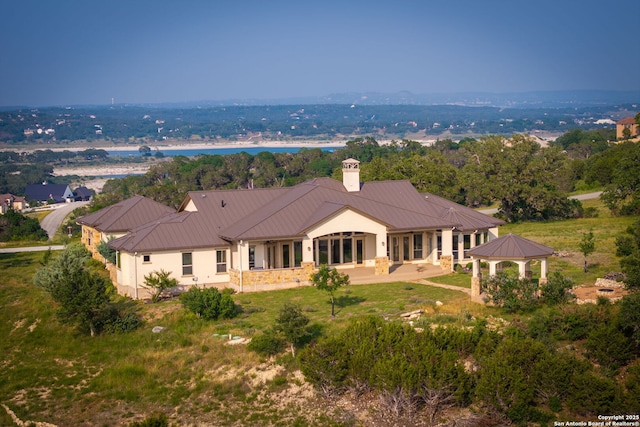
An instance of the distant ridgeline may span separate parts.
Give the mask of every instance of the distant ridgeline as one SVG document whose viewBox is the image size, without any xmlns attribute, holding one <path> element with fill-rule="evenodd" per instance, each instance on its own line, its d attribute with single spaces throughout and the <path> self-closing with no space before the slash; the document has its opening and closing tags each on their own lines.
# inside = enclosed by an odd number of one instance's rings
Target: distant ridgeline
<svg viewBox="0 0 640 427">
<path fill-rule="evenodd" d="M 214 106 L 179 108 L 172 106 L 101 106 L 26 108 L 0 111 L 0 143 L 27 144 L 31 142 L 91 140 L 128 141 L 154 141 L 197 138 L 207 141 L 219 139 L 232 140 L 283 140 L 307 138 L 321 140 L 373 135 L 378 139 L 402 139 L 435 138 L 442 135 L 456 139 L 472 136 L 495 134 L 532 133 L 538 131 L 564 132 L 575 128 L 590 129 L 615 127 L 615 121 L 637 110 L 637 105 L 631 104 L 559 107 L 535 107 L 501 108 L 489 106 L 425 105 L 308 104 L 310 105 Z"/>
</svg>

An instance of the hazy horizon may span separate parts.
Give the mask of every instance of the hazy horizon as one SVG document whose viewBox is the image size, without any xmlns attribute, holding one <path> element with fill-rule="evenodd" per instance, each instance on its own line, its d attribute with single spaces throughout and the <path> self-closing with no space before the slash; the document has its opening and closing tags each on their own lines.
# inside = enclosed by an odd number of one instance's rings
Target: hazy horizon
<svg viewBox="0 0 640 427">
<path fill-rule="evenodd" d="M 629 0 L 562 2 L 547 0 L 526 3 L 491 0 L 484 2 L 462 0 L 440 3 L 406 0 L 389 3 L 372 3 L 359 0 L 313 2 L 207 1 L 189 0 L 182 2 L 141 0 L 136 2 L 63 0 L 59 2 L 4 0 L 0 34 L 5 41 L 0 48 L 0 106 L 104 105 L 109 103 L 150 104 L 249 99 L 262 100 L 327 97 L 332 94 L 365 93 L 457 94 L 470 92 L 500 94 L 548 91 L 640 91 L 640 58 L 633 32 L 640 14 L 640 2 Z"/>
</svg>

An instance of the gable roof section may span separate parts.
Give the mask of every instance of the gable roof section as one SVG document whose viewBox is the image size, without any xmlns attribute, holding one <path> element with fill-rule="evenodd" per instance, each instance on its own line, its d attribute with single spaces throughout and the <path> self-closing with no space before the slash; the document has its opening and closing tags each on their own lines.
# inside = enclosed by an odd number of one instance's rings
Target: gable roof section
<svg viewBox="0 0 640 427">
<path fill-rule="evenodd" d="M 190 212 L 184 211 L 168 215 L 134 229 L 126 235 L 109 242 L 109 246 L 117 250 L 131 252 L 162 251 L 177 250 L 187 248 L 191 249 L 207 247 L 226 247 L 230 243 L 223 240 L 217 235 L 218 230 L 210 226 L 205 215 L 198 212 Z"/>
<path fill-rule="evenodd" d="M 510 260 L 519 259 L 521 260 L 547 257 L 553 255 L 554 249 L 525 238 L 513 234 L 509 234 L 469 250 L 468 254 L 476 258 L 489 259 L 495 259 Z"/>
<path fill-rule="evenodd" d="M 79 218 L 76 223 L 92 227 L 102 232 L 125 232 L 152 221 L 156 220 L 161 217 L 176 212 L 171 208 L 142 196 L 134 196 L 128 199 Z"/>
<path fill-rule="evenodd" d="M 49 200 L 50 198 L 57 202 L 62 202 L 65 198 L 65 192 L 70 197 L 72 196 L 72 192 L 67 184 L 28 184 L 25 190 L 25 195 L 28 200 L 45 201 Z"/>
</svg>

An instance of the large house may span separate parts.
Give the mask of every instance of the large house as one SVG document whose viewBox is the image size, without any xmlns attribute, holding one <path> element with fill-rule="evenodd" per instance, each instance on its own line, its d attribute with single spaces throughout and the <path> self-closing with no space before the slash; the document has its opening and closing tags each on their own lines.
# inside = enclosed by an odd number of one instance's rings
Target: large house
<svg viewBox="0 0 640 427">
<path fill-rule="evenodd" d="M 25 209 L 27 205 L 24 197 L 17 196 L 7 193 L 9 194 L 0 194 L 0 214 L 4 214 L 9 210 L 13 210 L 19 212 Z"/>
<path fill-rule="evenodd" d="M 622 140 L 626 138 L 634 138 L 640 136 L 640 125 L 635 121 L 635 117 L 628 117 L 621 120 L 616 123 L 616 137 L 618 140 Z M 625 135 L 625 129 L 628 129 L 628 135 Z"/>
<path fill-rule="evenodd" d="M 40 184 L 28 184 L 25 190 L 26 199 L 29 201 L 50 202 L 56 203 L 73 202 L 75 199 L 75 195 L 67 184 L 50 184 L 46 182 Z"/>
<path fill-rule="evenodd" d="M 343 160 L 343 183 L 326 177 L 314 179 L 292 187 L 243 190 L 190 191 L 178 210 L 130 229 L 127 233 L 109 242 L 109 246 L 116 250 L 116 272 L 114 281 L 120 293 L 136 298 L 145 296 L 144 276 L 161 269 L 170 272 L 183 290 L 193 285 L 229 287 L 241 292 L 289 287 L 309 283 L 309 276 L 319 265 L 326 264 L 341 269 L 370 268 L 375 275 L 389 275 L 393 265 L 408 263 L 437 265 L 450 272 L 456 263 L 471 261 L 468 250 L 497 237 L 501 221 L 431 194 L 419 194 L 409 181 L 360 182 L 358 160 Z M 83 226 L 90 223 L 85 216 L 79 221 Z"/>
</svg>

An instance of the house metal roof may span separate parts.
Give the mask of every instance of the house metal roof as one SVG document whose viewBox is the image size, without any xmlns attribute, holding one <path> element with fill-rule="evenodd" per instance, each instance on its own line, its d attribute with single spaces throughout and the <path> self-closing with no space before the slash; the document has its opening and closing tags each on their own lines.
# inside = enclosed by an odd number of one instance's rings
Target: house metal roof
<svg viewBox="0 0 640 427">
<path fill-rule="evenodd" d="M 168 214 L 175 212 L 173 209 L 142 196 L 134 196 L 130 198 L 77 219 L 77 223 L 92 227 L 102 232 L 125 232 L 133 229 L 141 225 L 148 223 Z"/>
<path fill-rule="evenodd" d="M 67 184 L 46 184 L 28 184 L 25 190 L 25 193 L 27 200 L 45 201 L 52 199 L 56 202 L 63 202 L 64 200 L 65 193 L 73 194 Z"/>
<path fill-rule="evenodd" d="M 309 228 L 344 209 L 350 209 L 383 224 L 392 232 L 449 228 L 472 230 L 490 228 L 504 223 L 496 219 L 433 195 L 423 195 L 417 192 L 409 181 L 388 181 L 363 183 L 359 192 L 348 192 L 340 182 L 329 178 L 319 178 L 292 187 L 245 190 L 218 190 L 189 192 L 178 213 L 158 219 L 132 230 L 128 235 L 110 242 L 111 247 L 129 252 L 204 247 L 228 246 L 233 240 L 266 240 L 295 238 L 305 235 Z"/>
<path fill-rule="evenodd" d="M 553 255 L 554 249 L 525 238 L 512 234 L 508 234 L 469 250 L 468 254 L 475 258 L 499 260 L 521 260 L 543 258 Z"/>
</svg>

